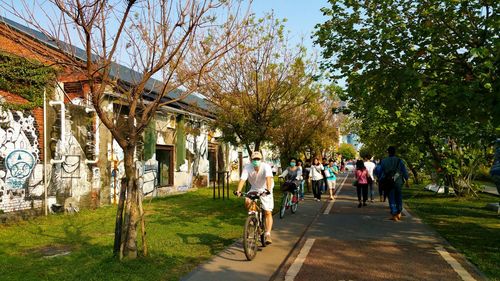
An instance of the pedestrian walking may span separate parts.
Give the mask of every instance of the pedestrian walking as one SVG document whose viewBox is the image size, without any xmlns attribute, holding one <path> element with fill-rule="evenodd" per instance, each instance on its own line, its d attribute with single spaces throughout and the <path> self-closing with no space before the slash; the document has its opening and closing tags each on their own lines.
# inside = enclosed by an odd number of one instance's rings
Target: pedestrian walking
<svg viewBox="0 0 500 281">
<path fill-rule="evenodd" d="M 387 151 L 389 156 L 385 158 L 381 161 L 382 176 L 381 181 L 385 187 L 386 192 L 388 191 L 389 204 L 391 215 L 391 220 L 397 221 L 401 220 L 401 214 L 403 206 L 402 197 L 402 187 L 405 182 L 408 188 L 408 179 L 409 177 L 405 165 L 401 159 L 395 156 L 396 152 L 396 148 L 394 146 L 390 146 Z"/>
<path fill-rule="evenodd" d="M 317 158 L 314 158 L 312 163 L 310 176 L 312 180 L 312 185 L 313 193 L 315 201 L 321 201 L 321 185 L 324 180 L 322 172 L 324 169 L 323 165 L 321 164 Z"/>
<path fill-rule="evenodd" d="M 323 179 L 322 186 L 321 191 L 322 189 L 322 193 L 326 193 L 326 191 L 328 188 L 328 184 L 327 177 L 325 173 L 326 169 L 328 166 L 328 162 L 327 158 L 323 158 L 322 160 L 322 164 L 324 168 L 322 171 Z"/>
<path fill-rule="evenodd" d="M 300 170 L 300 173 L 301 175 L 299 179 L 300 180 L 299 189 L 299 200 L 304 200 L 304 184 L 305 186 L 304 179 L 304 174 L 305 170 L 303 166 L 303 163 L 301 159 L 298 159 L 297 162 L 297 166 Z"/>
<path fill-rule="evenodd" d="M 334 199 L 333 195 L 335 194 L 336 184 L 336 176 L 337 176 L 339 172 L 338 168 L 335 164 L 335 162 L 331 159 L 328 166 L 325 170 L 325 174 L 327 177 L 328 188 L 330 196 L 330 200 Z"/>
<path fill-rule="evenodd" d="M 358 200 L 359 201 L 358 208 L 360 208 L 363 206 L 367 206 L 366 201 L 367 201 L 368 193 L 368 176 L 369 178 L 368 172 L 364 164 L 363 160 L 358 160 L 356 163 L 355 177 L 357 181 L 357 184 L 356 184 Z"/>
<path fill-rule="evenodd" d="M 312 192 L 310 182 L 311 163 L 310 159 L 306 159 L 305 166 L 304 164 L 303 176 L 305 184 L 305 190 L 306 188 L 308 193 Z"/>
<path fill-rule="evenodd" d="M 371 158 L 371 156 L 367 156 L 364 160 L 364 165 L 366 169 L 368 172 L 369 177 L 368 180 L 368 190 L 371 204 L 372 203 L 374 202 L 373 197 L 374 199 L 374 191 L 373 187 L 374 177 L 374 172 L 376 165 L 370 160 Z"/>
<path fill-rule="evenodd" d="M 387 192 L 385 192 L 385 188 L 381 180 L 382 174 L 383 174 L 381 165 L 380 160 L 376 165 L 374 172 L 374 175 L 378 186 L 378 190 L 380 199 L 380 202 L 386 202 L 387 194 Z"/>
</svg>

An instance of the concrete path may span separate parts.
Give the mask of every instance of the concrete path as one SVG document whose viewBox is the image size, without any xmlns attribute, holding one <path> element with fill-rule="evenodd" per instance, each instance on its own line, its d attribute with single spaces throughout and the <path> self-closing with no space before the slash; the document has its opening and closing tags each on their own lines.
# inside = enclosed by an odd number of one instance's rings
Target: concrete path
<svg viewBox="0 0 500 281">
<path fill-rule="evenodd" d="M 401 222 L 394 222 L 389 219 L 387 203 L 378 202 L 370 203 L 367 207 L 357 208 L 357 200 L 355 188 L 350 185 L 353 180 L 348 180 L 336 199 L 331 209 L 325 208 L 325 212 L 314 222 L 305 234 L 300 244 L 276 276 L 275 280 L 432 280 L 484 280 L 483 276 L 467 261 L 433 231 L 407 211 Z"/>
<path fill-rule="evenodd" d="M 267 247 L 261 248 L 254 260 L 248 261 L 244 254 L 242 245 L 240 241 L 223 251 L 213 258 L 207 263 L 201 265 L 195 270 L 180 280 L 191 281 L 208 281 L 212 280 L 217 281 L 252 280 L 252 281 L 269 280 L 287 258 L 305 232 L 308 227 L 321 210 L 323 203 L 314 201 L 312 195 L 306 194 L 305 200 L 300 202 L 297 213 L 293 214 L 288 209 L 283 219 L 280 219 L 278 215 L 274 215 L 274 222 L 272 234 L 273 244 Z M 240 229 L 243 233 L 243 224 Z"/>
<path fill-rule="evenodd" d="M 312 280 L 316 281 L 329 280 L 486 280 L 480 272 L 428 227 L 406 210 L 402 222 L 394 222 L 389 219 L 387 203 L 378 202 L 370 203 L 367 207 L 357 208 L 356 190 L 351 185 L 352 179 L 345 174 L 339 177 L 339 183 L 347 179 L 333 201 L 314 202 L 310 196 L 299 205 L 298 213 L 292 215 L 288 210 L 283 220 L 276 216 L 273 234 L 273 245 L 261 249 L 253 261 L 246 261 L 240 242 L 222 252 L 207 263 L 202 265 L 181 280 L 187 281 L 210 280 L 230 281 L 237 280 Z"/>
</svg>

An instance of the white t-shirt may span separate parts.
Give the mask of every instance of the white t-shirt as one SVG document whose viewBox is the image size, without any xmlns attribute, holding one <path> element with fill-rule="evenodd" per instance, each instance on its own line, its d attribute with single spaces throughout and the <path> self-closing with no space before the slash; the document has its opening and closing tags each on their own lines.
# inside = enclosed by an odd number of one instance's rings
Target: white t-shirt
<svg viewBox="0 0 500 281">
<path fill-rule="evenodd" d="M 251 163 L 246 165 L 243 169 L 240 180 L 248 180 L 253 190 L 262 191 L 267 188 L 266 181 L 266 177 L 273 177 L 272 169 L 270 165 L 266 163 L 262 163 L 260 164 L 258 172 L 254 169 L 253 165 Z M 274 181 L 273 179 L 270 192 L 274 186 Z"/>
<path fill-rule="evenodd" d="M 368 162 L 364 162 L 364 164 L 368 172 L 368 173 L 372 179 L 374 179 L 373 172 L 375 168 L 376 164 L 370 161 L 366 161 Z"/>
<path fill-rule="evenodd" d="M 316 166 L 314 165 L 311 166 L 311 179 L 314 180 L 319 180 L 323 179 L 323 176 L 321 172 L 324 168 L 322 164 L 320 164 Z"/>
</svg>

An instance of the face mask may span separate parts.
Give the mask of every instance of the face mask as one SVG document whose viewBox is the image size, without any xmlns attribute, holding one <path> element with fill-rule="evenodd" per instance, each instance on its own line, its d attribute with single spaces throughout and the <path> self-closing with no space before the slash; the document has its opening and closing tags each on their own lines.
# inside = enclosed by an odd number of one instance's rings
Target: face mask
<svg viewBox="0 0 500 281">
<path fill-rule="evenodd" d="M 296 163 L 295 162 L 291 162 L 290 165 L 292 167 L 296 166 Z"/>
<path fill-rule="evenodd" d="M 261 161 L 259 160 L 252 160 L 252 165 L 255 167 L 259 167 L 261 163 Z"/>
</svg>

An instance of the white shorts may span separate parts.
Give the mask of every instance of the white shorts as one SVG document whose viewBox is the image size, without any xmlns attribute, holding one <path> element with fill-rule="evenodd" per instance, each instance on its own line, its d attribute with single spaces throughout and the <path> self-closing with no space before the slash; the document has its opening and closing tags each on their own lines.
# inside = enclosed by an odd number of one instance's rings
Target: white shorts
<svg viewBox="0 0 500 281">
<path fill-rule="evenodd" d="M 336 187 L 336 180 L 329 180 L 327 181 L 328 183 L 328 188 L 331 189 L 335 189 Z"/>
<path fill-rule="evenodd" d="M 262 203 L 262 208 L 266 211 L 272 211 L 274 207 L 274 203 L 273 194 L 271 190 L 271 193 L 267 195 L 261 196 L 260 199 Z M 256 189 L 250 189 L 249 192 L 254 191 L 259 191 Z"/>
</svg>

